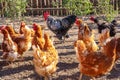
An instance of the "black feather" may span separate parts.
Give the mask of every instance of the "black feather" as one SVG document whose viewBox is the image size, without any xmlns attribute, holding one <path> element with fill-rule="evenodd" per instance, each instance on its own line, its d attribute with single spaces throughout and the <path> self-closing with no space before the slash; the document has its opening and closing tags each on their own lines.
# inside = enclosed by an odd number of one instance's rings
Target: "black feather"
<svg viewBox="0 0 120 80">
<path fill-rule="evenodd" d="M 54 33 L 55 33 L 58 39 L 62 39 L 62 37 L 70 38 L 68 37 L 70 36 L 66 33 L 69 31 L 70 28 L 71 30 L 72 26 L 76 20 L 76 17 L 78 17 L 74 15 L 70 15 L 62 19 L 54 19 L 53 17 L 49 16 L 47 20 L 47 25 L 50 30 Z"/>
<path fill-rule="evenodd" d="M 103 22 L 104 23 L 99 23 L 101 22 L 97 19 L 99 18 L 95 18 L 93 21 L 97 24 L 98 28 L 98 32 L 101 33 L 102 31 L 103 30 L 107 28 L 110 30 L 110 35 L 111 37 L 115 36 L 116 32 L 115 26 L 116 27 L 117 26 L 117 22 L 118 21 L 114 20 L 109 24 L 107 26 L 107 24 Z"/>
<path fill-rule="evenodd" d="M 109 26 L 110 26 L 110 36 L 112 37 L 116 35 L 116 28 L 115 28 L 117 25 L 117 21 L 115 20 L 113 20 Z"/>
</svg>

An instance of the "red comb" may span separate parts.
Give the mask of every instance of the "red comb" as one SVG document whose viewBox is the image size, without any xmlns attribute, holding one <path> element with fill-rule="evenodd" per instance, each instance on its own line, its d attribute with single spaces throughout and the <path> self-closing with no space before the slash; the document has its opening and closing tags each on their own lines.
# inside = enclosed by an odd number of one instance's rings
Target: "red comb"
<svg viewBox="0 0 120 80">
<path fill-rule="evenodd" d="M 78 24 L 78 19 L 77 17 L 75 23 Z"/>
<path fill-rule="evenodd" d="M 37 30 L 37 26 L 39 26 L 35 23 L 33 23 L 33 29 L 36 30 Z"/>
<path fill-rule="evenodd" d="M 6 28 L 6 26 L 2 25 L 1 27 L 0 25 L 0 30 L 2 30 Z"/>
<path fill-rule="evenodd" d="M 78 25 L 82 24 L 80 23 L 83 21 L 78 18 L 77 17 L 75 23 Z"/>
<path fill-rule="evenodd" d="M 37 24 L 35 23 L 33 23 L 33 26 L 37 26 Z"/>
<path fill-rule="evenodd" d="M 45 20 L 47 19 L 49 15 L 50 15 L 48 11 L 44 12 L 43 16 Z"/>
<path fill-rule="evenodd" d="M 92 16 L 91 15 L 90 20 L 94 21 L 95 18 Z"/>
</svg>

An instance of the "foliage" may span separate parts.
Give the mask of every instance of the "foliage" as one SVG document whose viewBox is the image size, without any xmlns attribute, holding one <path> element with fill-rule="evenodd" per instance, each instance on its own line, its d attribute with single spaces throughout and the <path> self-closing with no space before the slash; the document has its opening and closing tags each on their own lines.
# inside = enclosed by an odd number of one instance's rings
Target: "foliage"
<svg viewBox="0 0 120 80">
<path fill-rule="evenodd" d="M 86 15 L 92 12 L 93 10 L 92 6 L 93 8 L 92 4 L 93 5 L 90 1 L 91 0 L 66 0 L 68 1 L 65 0 L 64 3 L 66 8 L 70 10 L 70 12 L 71 12 L 77 15 L 83 15 L 81 16 Z M 65 3 L 66 3 L 66 4 L 65 5 Z"/>
<path fill-rule="evenodd" d="M 56 7 L 60 4 L 59 3 L 58 1 L 54 2 L 56 1 L 52 1 L 52 6 Z"/>
<path fill-rule="evenodd" d="M 110 21 L 114 19 L 114 17 L 118 15 L 118 9 L 116 10 L 114 10 L 114 6 L 109 2 L 112 0 L 99 0 L 98 3 L 98 5 L 96 9 L 95 8 L 95 13 L 98 15 L 104 14 L 106 21 L 110 22 Z"/>
<path fill-rule="evenodd" d="M 13 17 L 19 17 L 24 13 L 26 12 L 27 0 L 0 0 L 0 2 L 5 4 L 2 9 L 5 9 L 1 11 L 4 11 L 1 13 L 5 13 L 3 14 L 7 17 L 15 18 Z"/>
<path fill-rule="evenodd" d="M 63 6 L 65 6 L 69 0 L 63 0 L 62 3 Z"/>
</svg>

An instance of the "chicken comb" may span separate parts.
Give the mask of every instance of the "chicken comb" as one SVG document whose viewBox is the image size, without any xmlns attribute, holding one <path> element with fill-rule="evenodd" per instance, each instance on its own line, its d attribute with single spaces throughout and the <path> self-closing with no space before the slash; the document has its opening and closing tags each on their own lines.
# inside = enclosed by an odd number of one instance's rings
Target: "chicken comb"
<svg viewBox="0 0 120 80">
<path fill-rule="evenodd" d="M 21 24 L 21 26 L 25 26 L 25 22 L 22 21 Z"/>
<path fill-rule="evenodd" d="M 6 28 L 6 26 L 2 25 L 1 27 L 0 25 L 0 30 L 2 30 Z"/>
<path fill-rule="evenodd" d="M 94 21 L 95 18 L 92 16 L 90 18 L 91 21 Z"/>
<path fill-rule="evenodd" d="M 47 19 L 50 14 L 47 10 L 46 12 L 43 13 L 43 16 L 46 21 Z"/>
<path fill-rule="evenodd" d="M 78 25 L 80 25 L 82 22 L 82 20 L 77 18 L 76 19 L 75 23 Z"/>
<path fill-rule="evenodd" d="M 33 23 L 33 28 L 36 32 L 37 29 L 37 26 L 39 26 L 35 23 Z"/>
<path fill-rule="evenodd" d="M 37 26 L 37 24 L 35 23 L 33 23 L 33 26 Z"/>
</svg>

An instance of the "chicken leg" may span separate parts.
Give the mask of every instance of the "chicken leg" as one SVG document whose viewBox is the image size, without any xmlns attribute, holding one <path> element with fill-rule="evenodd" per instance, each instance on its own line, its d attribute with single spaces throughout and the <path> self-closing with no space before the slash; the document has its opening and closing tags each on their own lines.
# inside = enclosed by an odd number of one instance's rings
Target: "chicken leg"
<svg viewBox="0 0 120 80">
<path fill-rule="evenodd" d="M 47 76 L 43 78 L 45 79 L 43 80 L 52 80 L 51 76 Z"/>
<path fill-rule="evenodd" d="M 79 80 L 83 80 L 82 79 L 83 74 L 81 73 L 79 77 Z"/>
</svg>

